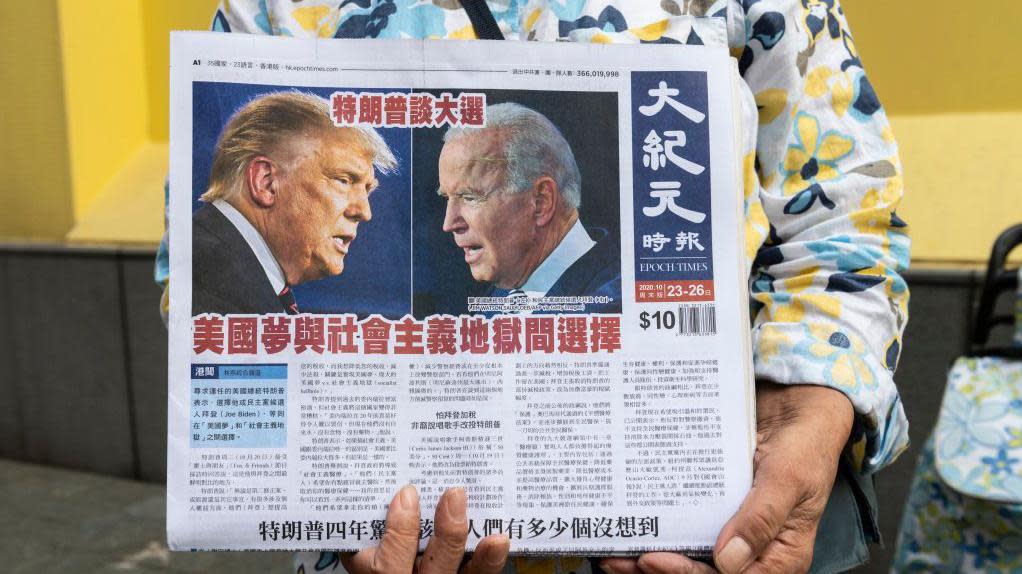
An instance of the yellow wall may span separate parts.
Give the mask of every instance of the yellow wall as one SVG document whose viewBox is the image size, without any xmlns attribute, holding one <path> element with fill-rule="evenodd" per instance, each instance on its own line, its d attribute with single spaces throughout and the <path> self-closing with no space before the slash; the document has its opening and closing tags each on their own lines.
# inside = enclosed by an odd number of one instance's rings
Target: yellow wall
<svg viewBox="0 0 1022 574">
<path fill-rule="evenodd" d="M 915 264 L 980 262 L 986 260 L 995 237 L 1008 226 L 1022 222 L 1022 110 L 1011 112 L 895 116 L 892 121 L 901 152 L 905 173 L 906 193 L 899 214 L 908 222 L 913 243 L 912 256 Z"/>
<path fill-rule="evenodd" d="M 216 0 L 141 0 L 145 17 L 143 25 L 146 57 L 149 64 L 146 68 L 146 83 L 148 108 L 151 112 L 148 128 L 149 138 L 156 141 L 167 141 L 169 134 L 168 112 L 169 102 L 169 30 L 208 30 L 216 7 Z"/>
<path fill-rule="evenodd" d="M 74 215 L 79 220 L 101 193 L 104 186 L 146 139 L 146 126 L 148 114 L 144 81 L 145 55 L 142 50 L 142 15 L 139 3 L 133 0 L 105 0 L 100 3 L 77 0 L 59 0 L 65 92 L 74 199 Z"/>
<path fill-rule="evenodd" d="M 925 2 L 896 2 L 888 0 L 845 0 L 844 7 L 864 65 L 891 118 L 905 170 L 906 195 L 900 215 L 909 223 L 913 242 L 913 259 L 917 264 L 976 262 L 984 261 L 997 234 L 1008 226 L 1022 221 L 1022 62 L 1018 54 L 1019 26 L 1022 22 L 1022 2 L 971 3 L 954 0 L 931 0 Z"/>
<path fill-rule="evenodd" d="M 75 242 L 115 242 L 144 243 L 157 241 L 162 231 L 162 182 L 167 169 L 169 32 L 174 29 L 206 29 L 216 4 L 215 0 L 106 0 L 98 3 L 79 0 L 56 0 L 59 8 L 68 136 L 70 140 L 70 169 L 72 185 L 74 224 L 65 237 Z"/>
<path fill-rule="evenodd" d="M 891 115 L 945 113 L 954 112 L 1022 110 L 1022 70 L 1018 46 L 1022 31 L 1022 2 L 1003 0 L 984 2 L 953 0 L 844 0 L 843 5 L 862 60 L 886 108 Z"/>
<path fill-rule="evenodd" d="M 0 152 L 4 162 L 3 175 L 0 179 L 0 236 L 52 240 L 61 239 L 73 223 L 70 179 L 68 165 L 59 31 L 56 4 L 52 1 L 15 2 L 0 1 Z"/>
</svg>

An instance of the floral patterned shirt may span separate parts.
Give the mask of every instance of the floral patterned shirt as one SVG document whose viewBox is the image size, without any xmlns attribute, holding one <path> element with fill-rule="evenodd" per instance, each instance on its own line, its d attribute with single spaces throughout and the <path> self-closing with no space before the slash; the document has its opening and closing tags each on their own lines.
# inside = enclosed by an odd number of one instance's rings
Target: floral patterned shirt
<svg viewBox="0 0 1022 574">
<path fill-rule="evenodd" d="M 857 423 L 847 451 L 854 468 L 870 473 L 893 461 L 908 445 L 907 422 L 893 378 L 907 315 L 908 289 L 900 274 L 910 262 L 907 226 L 895 213 L 903 193 L 902 172 L 891 127 L 862 66 L 839 0 L 491 0 L 487 1 L 506 39 L 614 43 L 726 44 L 739 63 L 747 122 L 744 154 L 746 235 L 753 313 L 753 345 L 756 378 L 784 384 L 821 384 L 844 392 L 855 408 Z M 367 38 L 476 38 L 470 22 L 458 0 L 224 0 L 214 17 L 214 31 L 308 37 Z M 559 563 L 519 563 L 519 573 L 589 572 L 583 560 L 565 559 Z M 299 564 L 299 573 L 337 568 L 336 555 L 327 553 Z M 158 269 L 158 278 L 166 280 L 166 268 Z"/>
</svg>

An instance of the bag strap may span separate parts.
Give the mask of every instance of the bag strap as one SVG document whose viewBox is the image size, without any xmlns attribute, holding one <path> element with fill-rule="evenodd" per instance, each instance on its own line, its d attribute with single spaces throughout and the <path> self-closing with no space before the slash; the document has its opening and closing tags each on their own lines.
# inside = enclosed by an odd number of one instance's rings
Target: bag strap
<svg viewBox="0 0 1022 574">
<path fill-rule="evenodd" d="M 975 314 L 972 318 L 972 334 L 970 340 L 970 352 L 977 353 L 987 346 L 990 334 L 994 327 L 1000 324 L 1012 324 L 1015 320 L 1013 315 L 998 314 L 995 303 L 1002 292 L 1022 289 L 1019 285 L 1019 274 L 1017 270 L 1007 270 L 1008 255 L 1017 247 L 1022 246 L 1022 224 L 1018 224 L 1002 232 L 995 241 L 991 253 L 978 305 L 974 310 Z"/>
<path fill-rule="evenodd" d="M 477 38 L 488 40 L 505 40 L 490 9 L 487 5 L 485 0 L 461 0 L 461 3 L 469 18 L 476 34 Z"/>
</svg>

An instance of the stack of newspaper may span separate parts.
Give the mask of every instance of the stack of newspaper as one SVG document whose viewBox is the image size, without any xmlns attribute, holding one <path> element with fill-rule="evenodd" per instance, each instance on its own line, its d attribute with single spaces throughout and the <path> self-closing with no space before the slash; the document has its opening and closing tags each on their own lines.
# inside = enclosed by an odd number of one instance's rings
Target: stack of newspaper
<svg viewBox="0 0 1022 574">
<path fill-rule="evenodd" d="M 286 39 L 180 32 L 172 37 L 170 379 L 168 537 L 173 549 L 360 549 L 379 542 L 390 497 L 407 482 L 419 487 L 426 518 L 446 487 L 463 486 L 469 497 L 469 548 L 487 534 L 506 533 L 516 553 L 626 554 L 660 549 L 707 553 L 751 485 L 754 421 L 735 64 L 725 50 L 703 47 Z M 422 527 L 423 544 L 433 529 L 428 517 Z"/>
</svg>

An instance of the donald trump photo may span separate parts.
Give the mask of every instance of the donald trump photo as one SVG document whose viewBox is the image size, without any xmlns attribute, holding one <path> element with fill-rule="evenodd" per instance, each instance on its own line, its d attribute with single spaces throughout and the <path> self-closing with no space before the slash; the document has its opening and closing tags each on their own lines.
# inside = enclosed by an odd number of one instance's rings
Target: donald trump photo
<svg viewBox="0 0 1022 574">
<path fill-rule="evenodd" d="M 229 120 L 215 147 L 208 189 L 199 199 L 206 204 L 193 213 L 193 313 L 251 314 L 300 312 L 291 287 L 344 272 L 345 258 L 357 236 L 359 225 L 372 220 L 369 196 L 378 185 L 377 172 L 386 173 L 397 167 L 395 157 L 381 136 L 369 126 L 336 127 L 331 120 L 328 101 L 314 95 L 293 91 L 259 96 L 240 108 Z"/>
</svg>

